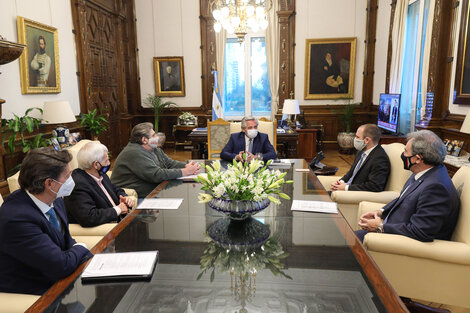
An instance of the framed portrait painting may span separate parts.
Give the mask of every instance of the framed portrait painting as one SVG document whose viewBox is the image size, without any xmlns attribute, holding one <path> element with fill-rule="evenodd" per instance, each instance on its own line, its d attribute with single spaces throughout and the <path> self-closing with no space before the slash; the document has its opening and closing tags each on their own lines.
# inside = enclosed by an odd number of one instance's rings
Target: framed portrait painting
<svg viewBox="0 0 470 313">
<path fill-rule="evenodd" d="M 21 17 L 17 17 L 18 38 L 18 42 L 27 45 L 20 59 L 21 84 L 22 94 L 28 94 L 57 93 L 61 93 L 59 61 L 58 38 L 58 32 L 56 28 L 49 26 Z"/>
<path fill-rule="evenodd" d="M 469 0 L 462 0 L 462 13 L 460 22 L 459 43 L 458 41 L 456 70 L 454 88 L 454 98 L 453 103 L 458 104 L 470 104 L 470 40 L 468 33 L 470 24 L 469 15 Z"/>
<path fill-rule="evenodd" d="M 331 38 L 327 39 L 306 39 L 306 46 L 305 73 L 304 95 L 304 99 L 328 99 L 353 98 L 354 86 L 355 63 L 356 47 L 356 38 Z"/>
<path fill-rule="evenodd" d="M 157 96 L 170 97 L 181 97 L 185 96 L 185 85 L 184 76 L 183 57 L 154 57 L 155 88 L 156 94 Z"/>
</svg>

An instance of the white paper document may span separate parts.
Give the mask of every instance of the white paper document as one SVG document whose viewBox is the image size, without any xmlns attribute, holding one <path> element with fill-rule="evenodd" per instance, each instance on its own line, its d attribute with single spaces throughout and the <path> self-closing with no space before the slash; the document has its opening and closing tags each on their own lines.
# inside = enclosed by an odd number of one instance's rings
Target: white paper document
<svg viewBox="0 0 470 313">
<path fill-rule="evenodd" d="M 181 198 L 147 198 L 149 199 L 144 199 L 137 207 L 137 209 L 149 209 L 158 210 L 162 209 L 173 210 L 177 210 L 183 201 L 183 199 Z"/>
<path fill-rule="evenodd" d="M 329 213 L 333 214 L 338 213 L 337 204 L 336 202 L 316 201 L 294 200 L 293 201 L 291 209 L 291 210 L 296 211 L 314 212 L 325 213 Z"/>
<path fill-rule="evenodd" d="M 207 178 L 207 173 L 201 173 L 199 174 L 183 176 L 176 178 L 179 180 L 194 180 L 198 175 L 202 175 L 203 177 Z"/>
<path fill-rule="evenodd" d="M 289 166 L 290 168 L 291 163 L 289 159 L 280 159 L 279 162 L 273 162 L 269 165 L 272 166 L 279 166 L 277 167 Z"/>
<path fill-rule="evenodd" d="M 82 278 L 99 277 L 122 276 L 140 276 L 151 275 L 158 255 L 158 251 L 145 251 L 141 252 L 106 253 L 95 255 L 87 266 L 82 274 Z"/>
</svg>

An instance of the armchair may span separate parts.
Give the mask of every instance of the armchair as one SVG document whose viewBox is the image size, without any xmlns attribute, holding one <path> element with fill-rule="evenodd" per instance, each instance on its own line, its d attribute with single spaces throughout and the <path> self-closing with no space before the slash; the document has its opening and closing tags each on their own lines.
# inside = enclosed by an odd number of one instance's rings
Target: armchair
<svg viewBox="0 0 470 313">
<path fill-rule="evenodd" d="M 435 240 L 431 242 L 422 242 L 400 235 L 370 233 L 365 236 L 364 245 L 374 260 L 400 296 L 462 307 L 470 308 L 470 299 L 467 294 L 470 287 L 470 230 L 470 167 L 461 167 L 452 178 L 454 185 L 460 193 L 461 208 L 458 222 L 451 241 Z M 383 205 L 360 202 L 360 214 L 376 209 Z"/>
<path fill-rule="evenodd" d="M 208 143 L 208 159 L 220 159 L 220 154 L 225 146 L 229 140 L 230 136 L 230 123 L 221 118 L 214 121 L 207 121 Z"/>
<path fill-rule="evenodd" d="M 276 145 L 277 139 L 277 122 L 275 118 L 273 122 L 265 119 L 266 118 L 261 118 L 258 122 L 258 131 L 267 134 L 270 142 L 273 146 L 276 151 L 277 151 Z M 236 133 L 241 131 L 241 122 L 231 122 L 230 125 L 230 134 Z"/>
<path fill-rule="evenodd" d="M 338 204 L 338 208 L 350 225 L 352 229 L 358 229 L 356 218 L 360 201 L 365 201 L 387 203 L 398 197 L 400 192 L 412 172 L 403 169 L 403 165 L 400 156 L 403 151 L 405 146 L 399 142 L 386 145 L 382 145 L 390 160 L 391 166 L 391 171 L 384 191 L 380 192 L 356 191 L 333 191 L 330 198 Z M 330 184 L 342 177 L 337 176 L 317 176 L 325 189 L 330 190 Z"/>
</svg>

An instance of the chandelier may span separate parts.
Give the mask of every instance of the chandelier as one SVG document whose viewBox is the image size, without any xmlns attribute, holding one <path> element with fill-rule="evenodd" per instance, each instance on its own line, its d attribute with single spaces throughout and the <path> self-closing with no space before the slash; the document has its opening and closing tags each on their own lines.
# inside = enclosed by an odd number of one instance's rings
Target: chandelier
<svg viewBox="0 0 470 313">
<path fill-rule="evenodd" d="M 223 27 L 228 33 L 237 35 L 239 43 L 243 42 L 245 36 L 248 32 L 248 28 L 253 32 L 257 32 L 260 30 L 265 30 L 268 26 L 267 12 L 272 8 L 272 0 L 210 0 L 210 6 L 213 16 L 216 21 L 214 25 L 214 30 L 219 33 Z"/>
</svg>

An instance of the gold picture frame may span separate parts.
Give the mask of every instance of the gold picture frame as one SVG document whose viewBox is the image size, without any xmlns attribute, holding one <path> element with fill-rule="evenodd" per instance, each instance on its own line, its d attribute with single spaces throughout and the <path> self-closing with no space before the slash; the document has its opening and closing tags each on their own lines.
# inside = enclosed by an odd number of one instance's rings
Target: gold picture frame
<svg viewBox="0 0 470 313">
<path fill-rule="evenodd" d="M 304 88 L 304 99 L 308 100 L 315 99 L 329 99 L 354 98 L 354 88 L 356 45 L 357 38 L 353 37 L 346 38 L 307 39 L 306 40 L 305 77 Z"/>
<path fill-rule="evenodd" d="M 157 96 L 168 97 L 185 97 L 185 87 L 184 72 L 183 57 L 153 57 L 154 64 L 155 82 L 155 90 Z"/>
<path fill-rule="evenodd" d="M 61 92 L 59 60 L 58 37 L 58 33 L 57 28 L 50 26 L 18 16 L 17 18 L 18 38 L 18 42 L 26 45 L 25 49 L 20 58 L 20 64 L 21 86 L 22 94 L 38 94 L 59 93 Z"/>
</svg>

